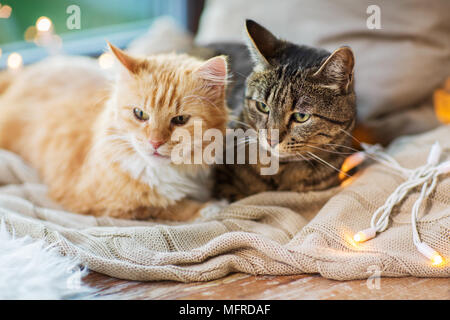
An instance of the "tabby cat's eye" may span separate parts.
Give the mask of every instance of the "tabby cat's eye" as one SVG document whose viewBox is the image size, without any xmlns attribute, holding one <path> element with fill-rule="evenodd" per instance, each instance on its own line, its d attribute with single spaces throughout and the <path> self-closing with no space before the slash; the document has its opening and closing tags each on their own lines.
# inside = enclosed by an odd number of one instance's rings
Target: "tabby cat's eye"
<svg viewBox="0 0 450 320">
<path fill-rule="evenodd" d="M 300 113 L 297 112 L 292 115 L 292 119 L 296 122 L 301 123 L 303 123 L 310 119 L 310 114 Z"/>
<path fill-rule="evenodd" d="M 268 114 L 270 112 L 270 108 L 265 104 L 259 101 L 255 101 L 256 106 L 257 108 L 260 112 Z"/>
<path fill-rule="evenodd" d="M 134 108 L 133 111 L 134 114 L 137 119 L 141 121 L 147 121 L 149 119 L 149 115 L 142 110 L 138 108 Z"/>
<path fill-rule="evenodd" d="M 171 122 L 176 125 L 183 125 L 187 123 L 190 117 L 191 116 L 185 115 L 180 115 L 171 119 Z"/>
</svg>

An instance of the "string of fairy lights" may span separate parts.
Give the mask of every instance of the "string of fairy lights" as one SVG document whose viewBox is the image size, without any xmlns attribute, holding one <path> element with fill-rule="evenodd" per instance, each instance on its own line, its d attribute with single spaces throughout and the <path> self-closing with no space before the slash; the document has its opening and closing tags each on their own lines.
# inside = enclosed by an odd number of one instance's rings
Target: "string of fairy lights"
<svg viewBox="0 0 450 320">
<path fill-rule="evenodd" d="M 61 51 L 63 39 L 55 33 L 53 24 L 50 18 L 42 16 L 36 20 L 35 24 L 27 28 L 24 34 L 24 40 L 28 42 L 33 42 L 38 46 L 46 48 L 49 55 L 59 54 Z M 8 54 L 6 64 L 9 70 L 18 70 L 23 67 L 24 62 L 22 55 L 18 52 L 12 52 Z M 104 69 L 110 69 L 114 64 L 114 58 L 109 52 L 105 52 L 98 57 L 99 66 Z M 0 19 L 8 19 L 13 11 L 13 8 L 9 6 L 0 4 Z M 0 59 L 3 53 L 2 48 L 0 48 Z"/>
<path fill-rule="evenodd" d="M 353 162 L 353 166 L 357 165 L 369 158 L 374 160 L 400 173 L 406 180 L 395 189 L 386 200 L 384 204 L 373 213 L 369 228 L 357 232 L 352 238 L 355 243 L 360 244 L 376 237 L 377 233 L 385 231 L 389 226 L 389 218 L 395 206 L 399 205 L 407 196 L 409 192 L 416 188 L 421 187 L 420 193 L 411 210 L 411 219 L 412 239 L 414 244 L 419 252 L 430 261 L 432 266 L 442 266 L 446 264 L 444 259 L 437 251 L 421 240 L 417 225 L 419 209 L 421 208 L 424 202 L 431 194 L 435 190 L 439 176 L 450 173 L 450 161 L 439 162 L 442 153 L 442 149 L 439 143 L 435 142 L 431 148 L 426 164 L 414 169 L 408 169 L 403 167 L 393 158 L 384 152 L 379 145 L 370 145 L 362 143 L 363 151 L 354 154 L 348 158 L 348 162 Z"/>
</svg>

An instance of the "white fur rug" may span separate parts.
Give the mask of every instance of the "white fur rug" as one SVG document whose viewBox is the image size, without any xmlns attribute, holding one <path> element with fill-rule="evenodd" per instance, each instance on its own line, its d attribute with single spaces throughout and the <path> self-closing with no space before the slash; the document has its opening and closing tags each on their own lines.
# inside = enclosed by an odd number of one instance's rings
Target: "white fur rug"
<svg viewBox="0 0 450 320">
<path fill-rule="evenodd" d="M 50 247 L 42 240 L 34 240 L 29 237 L 15 238 L 14 235 L 9 233 L 4 223 L 0 221 L 0 300 L 11 299 L 82 299 L 87 298 L 95 291 L 82 283 L 82 277 L 87 274 L 87 269 L 80 268 L 78 263 L 75 259 L 63 256 L 59 254 L 57 249 Z"/>
</svg>

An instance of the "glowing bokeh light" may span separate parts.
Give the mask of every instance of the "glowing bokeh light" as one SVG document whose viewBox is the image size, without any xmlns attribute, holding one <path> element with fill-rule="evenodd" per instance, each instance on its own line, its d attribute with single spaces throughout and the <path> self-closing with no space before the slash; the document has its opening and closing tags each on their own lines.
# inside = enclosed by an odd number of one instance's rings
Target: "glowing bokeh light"
<svg viewBox="0 0 450 320">
<path fill-rule="evenodd" d="M 6 5 L 1 5 L 0 3 L 0 18 L 3 19 L 8 19 L 10 17 L 12 10 L 12 8 L 10 6 Z"/>
<path fill-rule="evenodd" d="M 99 64 L 101 68 L 106 69 L 107 69 L 111 68 L 114 64 L 114 57 L 109 53 L 103 53 L 98 59 Z"/>
<path fill-rule="evenodd" d="M 37 35 L 37 28 L 35 26 L 31 26 L 26 29 L 24 36 L 25 41 L 30 42 L 34 41 Z"/>
<path fill-rule="evenodd" d="M 40 17 L 36 22 L 36 27 L 38 31 L 42 32 L 46 32 L 50 30 L 52 25 L 52 23 L 50 19 L 44 16 L 42 17 Z"/>
<path fill-rule="evenodd" d="M 341 168 L 341 172 L 339 173 L 339 177 L 341 181 L 345 181 L 344 180 L 349 177 L 346 174 L 351 170 L 360 164 L 365 160 L 365 154 L 362 152 L 357 152 L 347 157 L 344 162 Z"/>
<path fill-rule="evenodd" d="M 7 60 L 7 64 L 10 69 L 16 69 L 20 68 L 23 64 L 23 60 L 21 55 L 18 53 L 14 52 L 9 55 Z"/>
<path fill-rule="evenodd" d="M 433 96 L 435 112 L 437 117 L 442 123 L 446 124 L 450 124 L 450 77 L 448 77 L 445 83 L 444 88 L 436 90 Z"/>
<path fill-rule="evenodd" d="M 351 176 L 353 177 L 346 178 L 346 179 L 342 181 L 340 185 L 343 187 L 346 187 L 351 184 L 355 181 L 355 176 Z"/>
</svg>

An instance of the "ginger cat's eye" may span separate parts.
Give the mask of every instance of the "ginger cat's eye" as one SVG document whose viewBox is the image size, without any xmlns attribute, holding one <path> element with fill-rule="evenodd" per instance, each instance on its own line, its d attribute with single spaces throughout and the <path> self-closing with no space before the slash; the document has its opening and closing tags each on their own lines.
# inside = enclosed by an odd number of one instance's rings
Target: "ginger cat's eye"
<svg viewBox="0 0 450 320">
<path fill-rule="evenodd" d="M 292 119 L 296 122 L 301 123 L 303 123 L 310 119 L 310 114 L 300 113 L 297 112 L 292 115 Z"/>
<path fill-rule="evenodd" d="M 133 111 L 134 114 L 137 119 L 141 121 L 147 121 L 149 119 L 149 115 L 142 110 L 138 108 L 134 108 Z"/>
<path fill-rule="evenodd" d="M 268 114 L 270 112 L 270 108 L 265 104 L 259 101 L 255 101 L 256 106 L 259 111 L 263 113 Z"/>
<path fill-rule="evenodd" d="M 191 116 L 185 115 L 180 115 L 171 119 L 171 122 L 176 125 L 183 125 L 187 123 L 190 117 Z"/>
</svg>

